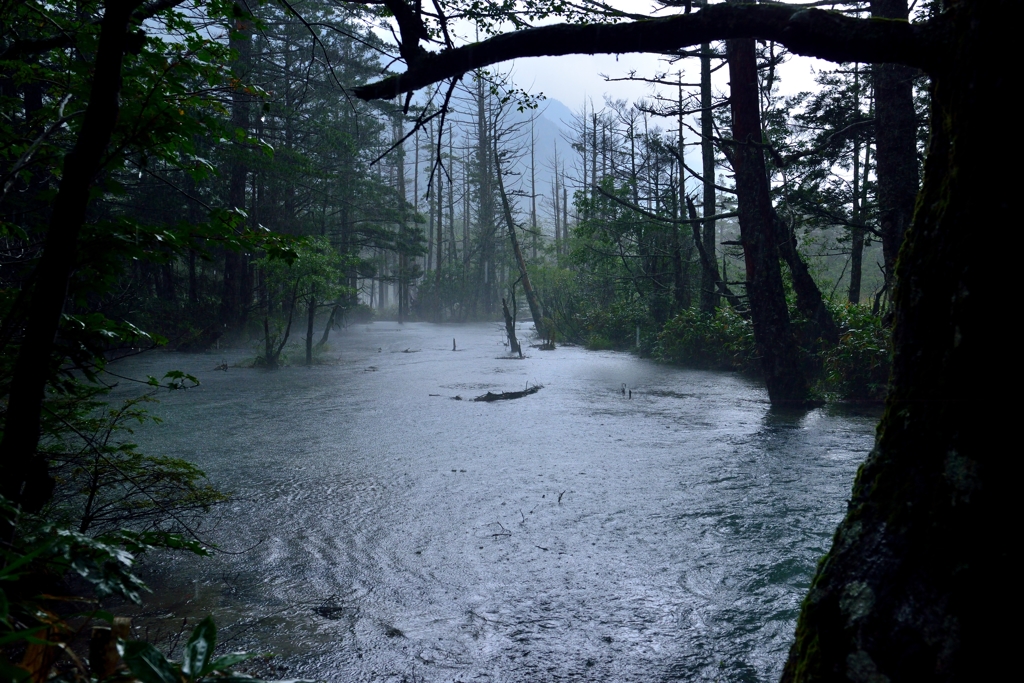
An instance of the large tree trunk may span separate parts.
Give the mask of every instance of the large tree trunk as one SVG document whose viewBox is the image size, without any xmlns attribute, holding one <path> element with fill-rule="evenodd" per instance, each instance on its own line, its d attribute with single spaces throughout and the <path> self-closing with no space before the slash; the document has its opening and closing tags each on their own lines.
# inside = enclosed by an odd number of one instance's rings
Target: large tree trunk
<svg viewBox="0 0 1024 683">
<path fill-rule="evenodd" d="M 1003 321 L 986 307 L 995 301 L 1006 301 L 1008 289 L 989 275 L 987 244 L 976 236 L 980 225 L 1012 223 L 1013 173 L 994 173 L 1006 150 L 992 142 L 991 131 L 1012 130 L 1017 125 L 1015 109 L 991 105 L 1011 97 L 1010 70 L 992 66 L 1011 62 L 1014 3 L 994 0 L 951 3 L 952 32 L 947 66 L 933 74 L 932 136 L 918 208 L 899 258 L 894 299 L 894 359 L 890 390 L 876 446 L 858 473 L 847 513 L 804 603 L 783 681 L 999 681 L 993 669 L 1013 659 L 1009 640 L 1017 631 L 996 617 L 1003 596 L 993 584 L 1013 566 L 1010 524 L 1018 515 L 1010 488 L 1018 480 L 1015 457 L 998 442 L 1015 438 L 986 400 L 994 394 L 993 372 L 981 363 L 997 357 L 992 349 Z"/>
<path fill-rule="evenodd" d="M 762 139 L 755 46 L 753 39 L 727 40 L 727 51 L 730 73 L 734 147 L 733 156 L 741 237 L 745 256 L 747 289 L 755 342 L 770 399 L 773 404 L 801 402 L 807 399 L 808 385 L 798 359 L 798 350 L 787 310 L 768 183 L 761 145 Z"/>
<path fill-rule="evenodd" d="M 118 117 L 123 59 L 128 40 L 127 27 L 132 12 L 141 4 L 140 0 L 108 0 L 101 25 L 92 86 L 81 129 L 73 149 L 64 159 L 64 166 L 45 241 L 43 254 L 34 274 L 34 282 L 24 334 L 13 369 L 3 439 L 0 443 L 0 493 L 29 511 L 38 511 L 50 497 L 53 484 L 48 473 L 46 459 L 37 455 L 42 405 L 46 385 L 53 371 L 55 341 L 70 279 L 75 268 L 79 236 L 86 214 L 91 187 L 98 173 Z"/>
<path fill-rule="evenodd" d="M 913 81 L 916 71 L 909 67 L 892 64 L 878 64 L 873 66 L 876 128 L 876 169 L 879 218 L 887 286 L 891 289 L 896 260 L 907 228 L 912 220 L 918 188 L 918 166 L 916 148 L 916 116 L 913 100 Z M 872 17 L 907 20 L 908 14 L 907 0 L 871 0 Z"/>
</svg>

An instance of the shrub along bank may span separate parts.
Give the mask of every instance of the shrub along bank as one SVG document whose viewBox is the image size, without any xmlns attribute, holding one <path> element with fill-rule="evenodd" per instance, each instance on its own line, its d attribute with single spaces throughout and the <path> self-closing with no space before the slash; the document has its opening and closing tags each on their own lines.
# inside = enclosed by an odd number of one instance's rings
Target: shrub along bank
<svg viewBox="0 0 1024 683">
<path fill-rule="evenodd" d="M 813 340 L 814 348 L 804 348 L 804 361 L 815 379 L 814 394 L 820 399 L 854 401 L 880 401 L 884 399 L 891 365 L 891 347 L 890 332 L 879 317 L 871 314 L 866 307 L 854 305 L 831 305 L 832 313 L 840 329 L 838 344 L 828 344 L 821 339 Z M 660 360 L 692 367 L 738 371 L 757 375 L 759 369 L 751 324 L 732 309 L 724 306 L 712 316 L 690 309 L 684 310 L 668 321 L 659 334 L 652 354 Z"/>
</svg>

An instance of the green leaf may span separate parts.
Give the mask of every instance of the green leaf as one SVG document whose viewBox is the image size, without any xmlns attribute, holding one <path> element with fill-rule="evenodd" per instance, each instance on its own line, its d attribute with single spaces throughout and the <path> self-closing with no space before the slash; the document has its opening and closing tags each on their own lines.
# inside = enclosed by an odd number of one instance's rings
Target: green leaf
<svg viewBox="0 0 1024 683">
<path fill-rule="evenodd" d="M 181 675 L 169 661 L 152 644 L 136 641 L 124 642 L 119 648 L 124 661 L 134 675 L 143 683 L 181 683 Z"/>
<path fill-rule="evenodd" d="M 203 671 L 204 674 L 212 673 L 218 671 L 222 671 L 241 662 L 245 661 L 254 657 L 256 653 L 231 653 L 222 656 L 211 662 Z M 224 680 L 220 678 L 216 680 Z"/>
<path fill-rule="evenodd" d="M 216 629 L 212 616 L 207 616 L 194 629 L 185 647 L 183 655 L 182 671 L 189 679 L 193 679 L 208 672 L 207 668 L 216 643 Z"/>
</svg>

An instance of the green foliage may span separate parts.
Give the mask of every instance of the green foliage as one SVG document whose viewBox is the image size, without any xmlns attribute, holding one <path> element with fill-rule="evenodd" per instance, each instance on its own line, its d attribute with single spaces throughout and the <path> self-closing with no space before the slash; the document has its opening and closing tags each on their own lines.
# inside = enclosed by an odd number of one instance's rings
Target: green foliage
<svg viewBox="0 0 1024 683">
<path fill-rule="evenodd" d="M 615 348 L 619 349 L 636 348 L 636 329 L 638 325 L 645 329 L 652 325 L 647 307 L 635 299 L 615 300 L 608 308 L 589 307 L 580 312 L 579 327 L 588 332 L 585 341 L 587 347 L 595 350 Z"/>
<path fill-rule="evenodd" d="M 531 269 L 531 279 L 534 285 L 541 294 L 546 315 L 549 319 L 557 340 L 574 343 L 585 342 L 587 334 L 577 314 L 581 303 L 579 280 L 572 271 L 552 265 L 538 265 Z"/>
<path fill-rule="evenodd" d="M 80 617 L 112 621 L 112 614 L 98 609 L 96 599 L 113 595 L 138 603 L 146 586 L 134 573 L 135 556 L 160 545 L 200 550 L 187 540 L 169 535 L 115 531 L 98 538 L 64 528 L 42 517 L 22 514 L 0 496 L 0 519 L 4 519 L 3 540 L 0 544 L 0 679 L 14 681 L 27 679 L 30 672 L 14 666 L 8 657 L 29 645 L 58 647 L 48 641 L 48 634 L 70 633 L 69 620 Z M 66 594 L 63 578 L 69 575 L 75 576 L 84 583 L 93 598 Z M 85 605 L 80 611 L 68 611 L 76 605 Z"/>
<path fill-rule="evenodd" d="M 84 580 L 98 597 L 117 595 L 136 603 L 146 585 L 132 572 L 135 553 L 153 548 L 149 543 L 150 536 L 130 533 L 113 532 L 98 538 L 65 528 L 39 517 L 18 514 L 5 499 L 0 498 L 0 504 L 5 516 L 18 522 L 17 535 L 13 543 L 0 546 L 0 555 L 3 561 L 0 571 L 0 590 L 19 599 L 26 598 L 20 591 L 26 581 L 38 579 L 40 575 L 59 577 L 71 571 Z M 26 596 L 35 601 L 36 596 Z"/>
<path fill-rule="evenodd" d="M 884 399 L 891 365 L 891 334 L 880 318 L 863 306 L 845 305 L 831 307 L 841 331 L 839 344 L 825 345 L 818 339 L 816 351 L 805 349 L 818 376 L 816 390 L 818 394 L 831 399 L 861 401 L 879 401 Z M 692 367 L 737 370 L 754 373 L 759 371 L 751 324 L 729 308 L 723 306 L 711 317 L 692 309 L 682 311 L 666 324 L 657 337 L 656 358 Z"/>
<path fill-rule="evenodd" d="M 231 668 L 255 656 L 244 653 L 232 653 L 217 657 L 213 656 L 216 644 L 216 628 L 212 617 L 207 617 L 195 627 L 185 646 L 181 663 L 171 661 L 152 645 L 146 642 L 132 641 L 120 643 L 119 650 L 124 661 L 140 683 L 222 683 L 247 681 L 251 683 L 261 683 L 258 679 L 231 672 Z"/>
<path fill-rule="evenodd" d="M 538 290 L 543 295 L 546 314 L 554 328 L 556 339 L 566 342 L 582 344 L 593 350 L 620 349 L 636 349 L 636 327 L 641 326 L 641 352 L 651 350 L 653 337 L 658 329 L 646 303 L 630 290 L 603 292 L 592 289 L 591 273 L 575 271 L 550 266 L 535 268 L 532 278 Z"/>
<path fill-rule="evenodd" d="M 833 307 L 833 312 L 840 327 L 840 341 L 838 345 L 827 349 L 822 353 L 823 371 L 821 389 L 828 395 L 834 395 L 848 400 L 869 401 L 880 401 L 885 398 L 892 363 L 891 332 L 883 323 L 880 317 L 873 315 L 865 306 L 847 305 Z"/>
<path fill-rule="evenodd" d="M 656 356 L 660 359 L 695 367 L 730 370 L 753 371 L 757 369 L 752 326 L 749 321 L 744 319 L 728 306 L 717 310 L 712 317 L 695 309 L 684 310 L 667 323 L 657 338 Z"/>
<path fill-rule="evenodd" d="M 228 497 L 209 484 L 203 471 L 193 464 L 181 459 L 139 453 L 136 445 L 125 439 L 133 433 L 132 426 L 161 421 L 148 413 L 145 406 L 156 401 L 150 394 L 126 400 L 116 407 L 109 407 L 98 399 L 108 392 L 94 387 L 79 386 L 75 391 L 56 396 L 46 404 L 48 418 L 40 448 L 50 462 L 50 471 L 55 480 L 54 495 L 46 511 L 48 518 L 94 536 L 130 529 L 136 533 L 149 533 L 147 545 L 157 544 L 157 537 L 169 537 L 176 533 L 188 533 L 195 528 L 198 517 Z"/>
<path fill-rule="evenodd" d="M 116 532 L 97 538 L 63 528 L 39 517 L 22 515 L 0 497 L 0 514 L 4 520 L 14 520 L 18 525 L 12 541 L 0 544 L 0 680 L 12 681 L 43 680 L 75 682 L 92 681 L 79 660 L 72 656 L 79 670 L 53 676 L 46 670 L 31 671 L 14 665 L 10 658 L 29 645 L 66 652 L 66 634 L 73 633 L 72 620 L 92 620 L 113 621 L 113 615 L 98 608 L 97 600 L 53 593 L 53 587 L 59 585 L 62 577 L 72 573 L 84 581 L 96 599 L 116 595 L 137 604 L 146 585 L 134 574 L 135 555 L 157 547 L 176 547 L 204 553 L 202 549 L 180 537 L 148 533 Z M 149 643 L 136 641 L 118 642 L 118 649 L 133 678 L 121 678 L 146 683 L 198 683 L 259 681 L 231 670 L 254 655 L 233 652 L 215 658 L 216 628 L 211 617 L 207 617 L 194 628 L 184 648 L 182 662 L 172 662 Z M 66 605 L 78 603 L 86 606 L 80 611 L 68 612 Z M 10 538 L 10 529 L 4 529 L 5 538 Z"/>
<path fill-rule="evenodd" d="M 294 295 L 298 301 L 306 302 L 313 301 L 319 303 L 332 301 L 347 290 L 342 281 L 345 267 L 353 265 L 352 260 L 343 257 L 327 238 L 318 236 L 299 240 L 294 244 L 293 258 L 285 259 L 275 255 L 268 255 L 257 262 L 265 277 L 267 290 Z"/>
</svg>

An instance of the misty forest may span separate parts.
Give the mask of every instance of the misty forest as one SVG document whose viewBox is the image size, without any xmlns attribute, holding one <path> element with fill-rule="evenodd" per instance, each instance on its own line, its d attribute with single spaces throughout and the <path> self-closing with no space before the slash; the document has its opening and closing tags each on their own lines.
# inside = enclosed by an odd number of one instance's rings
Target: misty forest
<svg viewBox="0 0 1024 683">
<path fill-rule="evenodd" d="M 1004 0 L 717 1 L 393 0 L 0 0 L 0 680 L 29 682 L 309 680 L 356 681 L 988 681 L 1010 649 L 985 586 L 1008 569 L 1009 457 L 994 453 L 1001 427 L 980 362 L 1005 288 L 992 227 L 1010 224 L 1004 134 L 1012 129 L 1005 83 L 1011 3 Z M 616 71 L 604 74 L 594 55 L 615 56 Z M 563 88 L 535 88 L 537 68 Z"/>
</svg>

